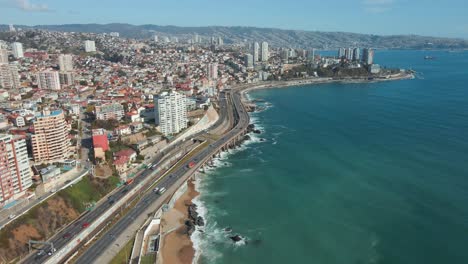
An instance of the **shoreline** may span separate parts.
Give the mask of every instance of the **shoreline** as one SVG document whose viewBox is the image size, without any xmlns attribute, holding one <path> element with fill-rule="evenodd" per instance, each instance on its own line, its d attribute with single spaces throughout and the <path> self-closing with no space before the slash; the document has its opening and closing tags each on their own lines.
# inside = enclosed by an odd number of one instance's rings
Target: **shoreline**
<svg viewBox="0 0 468 264">
<path fill-rule="evenodd" d="M 251 91 L 255 90 L 270 89 L 278 89 L 306 85 L 336 83 L 350 84 L 353 83 L 374 83 L 379 82 L 394 81 L 414 79 L 415 75 L 412 73 L 401 73 L 394 76 L 389 76 L 386 78 L 379 78 L 370 80 L 366 78 L 346 79 L 335 79 L 326 77 L 322 77 L 305 79 L 290 80 L 282 81 L 275 81 L 254 83 L 248 84 L 245 86 L 242 85 L 237 87 L 232 87 L 235 89 L 240 89 L 241 94 L 244 100 L 246 99 L 245 95 Z"/>
<path fill-rule="evenodd" d="M 246 96 L 250 91 L 266 89 L 277 89 L 305 85 L 316 84 L 339 83 L 370 83 L 388 81 L 396 81 L 401 80 L 414 79 L 414 75 L 410 73 L 404 73 L 397 76 L 384 79 L 375 79 L 371 80 L 365 79 L 342 79 L 320 78 L 280 81 L 247 84 L 246 86 L 242 86 L 233 87 L 233 89 L 239 89 L 242 97 L 243 104 L 245 105 L 249 100 Z M 196 254 L 200 249 L 196 249 L 191 235 L 184 234 L 185 228 L 185 224 L 164 238 L 163 248 L 161 251 L 164 260 L 164 253 L 173 255 L 166 260 L 172 260 L 167 263 L 193 264 L 197 264 L 199 255 Z M 173 210 L 177 210 L 184 213 L 184 221 L 189 218 L 188 213 L 188 204 L 195 204 L 194 200 L 200 195 L 194 179 L 187 182 L 188 186 L 187 191 L 177 200 Z M 166 246 L 166 240 L 169 236 L 168 243 Z"/>
<path fill-rule="evenodd" d="M 161 252 L 160 252 L 163 263 L 178 264 L 192 264 L 195 256 L 195 250 L 193 247 L 193 242 L 187 232 L 187 227 L 185 224 L 186 220 L 189 219 L 189 213 L 188 211 L 189 205 L 193 204 L 193 201 L 199 194 L 195 187 L 195 182 L 191 180 L 186 181 L 187 189 L 176 201 L 173 208 L 170 209 L 163 218 L 164 224 L 169 230 L 165 234 L 161 246 Z"/>
</svg>

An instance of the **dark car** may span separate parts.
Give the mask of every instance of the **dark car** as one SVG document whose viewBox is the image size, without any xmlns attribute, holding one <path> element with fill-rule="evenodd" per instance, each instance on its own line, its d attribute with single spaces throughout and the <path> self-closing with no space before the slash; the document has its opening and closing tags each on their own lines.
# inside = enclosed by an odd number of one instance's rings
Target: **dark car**
<svg viewBox="0 0 468 264">
<path fill-rule="evenodd" d="M 86 228 L 89 227 L 90 224 L 87 222 L 85 222 L 82 224 L 82 228 Z"/>
<path fill-rule="evenodd" d="M 68 232 L 69 233 L 64 234 L 63 237 L 65 239 L 71 238 L 72 236 L 72 234 Z"/>
</svg>

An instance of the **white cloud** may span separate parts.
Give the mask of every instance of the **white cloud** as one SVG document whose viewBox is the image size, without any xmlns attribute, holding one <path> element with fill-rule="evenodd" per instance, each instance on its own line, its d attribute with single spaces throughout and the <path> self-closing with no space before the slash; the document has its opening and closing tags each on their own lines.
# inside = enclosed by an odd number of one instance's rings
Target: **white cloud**
<svg viewBox="0 0 468 264">
<path fill-rule="evenodd" d="M 33 3 L 29 0 L 0 0 L 0 6 L 19 9 L 23 11 L 30 12 L 46 12 L 53 11 L 45 4 L 37 3 Z"/>
<path fill-rule="evenodd" d="M 388 11 L 392 9 L 395 2 L 395 0 L 363 0 L 363 7 L 366 12 L 371 13 L 382 13 Z"/>
</svg>

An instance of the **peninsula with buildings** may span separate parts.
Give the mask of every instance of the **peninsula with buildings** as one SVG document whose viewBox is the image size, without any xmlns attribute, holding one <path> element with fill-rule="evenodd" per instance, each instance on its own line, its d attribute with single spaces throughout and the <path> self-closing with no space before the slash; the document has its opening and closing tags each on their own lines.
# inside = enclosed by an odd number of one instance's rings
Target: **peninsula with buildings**
<svg viewBox="0 0 468 264">
<path fill-rule="evenodd" d="M 191 182 L 216 155 L 243 142 L 254 128 L 249 124 L 248 101 L 241 95 L 250 89 L 282 87 L 311 83 L 388 81 L 413 78 L 413 72 L 401 69 L 388 69 L 374 62 L 375 52 L 371 47 L 341 47 L 334 56 L 323 56 L 320 50 L 273 46 L 265 41 L 224 43 L 222 35 L 205 37 L 195 34 L 183 38 L 169 35 L 155 35 L 145 39 L 124 38 L 117 32 L 100 33 L 64 32 L 24 28 L 12 25 L 0 34 L 0 253 L 2 262 L 43 263 L 59 263 L 69 260 L 79 263 L 106 263 L 123 256 L 148 263 L 183 263 L 178 256 L 190 259 L 194 254 L 189 237 L 195 226 L 203 224 L 190 200 L 196 195 Z"/>
</svg>

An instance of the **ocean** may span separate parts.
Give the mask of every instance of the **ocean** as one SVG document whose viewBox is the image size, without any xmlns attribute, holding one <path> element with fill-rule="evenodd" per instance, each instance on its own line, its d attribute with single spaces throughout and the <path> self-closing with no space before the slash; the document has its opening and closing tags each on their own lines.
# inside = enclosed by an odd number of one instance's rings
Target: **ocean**
<svg viewBox="0 0 468 264">
<path fill-rule="evenodd" d="M 263 131 L 239 148 L 223 155 L 216 161 L 217 167 L 198 179 L 197 187 L 202 193 L 196 200 L 207 225 L 192 236 L 198 257 L 198 264 L 275 263 L 360 264 L 370 263 L 393 264 L 468 263 L 468 52 L 426 51 L 376 51 L 376 63 L 389 67 L 411 68 L 419 73 L 417 79 L 391 82 L 356 84 L 326 84 L 253 91 L 248 95 L 252 98 L 265 100 L 261 105 L 265 110 L 251 114 L 252 122 Z M 245 239 L 235 244 L 228 236 L 239 234 Z M 434 56 L 436 60 L 423 60 L 426 55 Z M 231 232 L 224 231 L 226 227 L 232 228 Z"/>
</svg>

